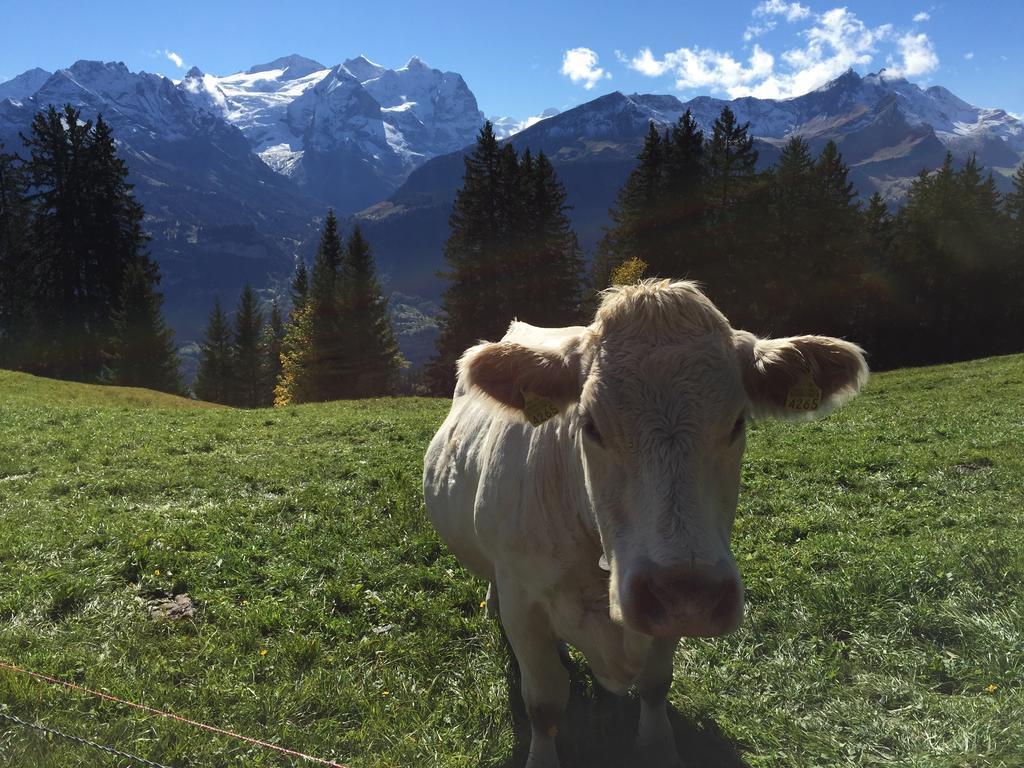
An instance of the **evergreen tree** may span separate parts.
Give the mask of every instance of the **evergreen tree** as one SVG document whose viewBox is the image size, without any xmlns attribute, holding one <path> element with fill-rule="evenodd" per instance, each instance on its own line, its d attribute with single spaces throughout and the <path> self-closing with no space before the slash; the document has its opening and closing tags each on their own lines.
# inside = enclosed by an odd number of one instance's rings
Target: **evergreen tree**
<svg viewBox="0 0 1024 768">
<path fill-rule="evenodd" d="M 583 266 L 582 252 L 569 218 L 566 191 L 548 157 L 541 151 L 535 160 L 527 154 L 520 168 L 520 174 L 525 192 L 522 197 L 526 205 L 522 230 L 526 235 L 523 259 L 527 267 L 515 287 L 518 294 L 512 306 L 512 314 L 536 325 L 554 327 L 577 324 L 581 318 Z"/>
<path fill-rule="evenodd" d="M 708 253 L 704 246 L 707 239 L 705 227 L 705 204 L 707 181 L 707 158 L 704 134 L 688 109 L 673 128 L 666 143 L 665 184 L 661 214 L 667 232 L 662 257 L 666 261 L 658 267 L 658 272 L 667 276 L 687 276 L 703 279 L 709 275 Z"/>
<path fill-rule="evenodd" d="M 306 298 L 294 312 L 283 343 L 282 375 L 275 390 L 275 404 L 282 404 L 341 399 L 346 396 L 346 379 L 350 340 L 343 307 L 344 295 L 343 272 L 345 268 L 342 243 L 333 211 L 329 211 L 321 237 Z"/>
<path fill-rule="evenodd" d="M 230 324 L 217 299 L 212 310 L 201 347 L 200 363 L 194 389 L 197 398 L 210 402 L 225 404 L 230 404 L 233 398 L 234 380 L 232 338 Z"/>
<path fill-rule="evenodd" d="M 634 257 L 645 262 L 653 274 L 660 274 L 665 265 L 663 254 L 665 243 L 664 222 L 659 220 L 665 185 L 665 142 L 654 121 L 649 124 L 642 149 L 637 157 L 638 163 L 617 195 L 615 207 L 609 212 L 611 226 L 606 228 L 598 247 L 590 279 L 591 287 L 595 292 L 610 286 L 612 275 L 620 264 Z"/>
<path fill-rule="evenodd" d="M 159 274 L 144 250 L 148 239 L 142 229 L 143 212 L 126 180 L 128 169 L 118 156 L 110 128 L 100 116 L 95 123 L 80 120 L 80 113 L 69 105 L 60 113 L 53 107 L 34 116 L 30 135 L 22 138 L 31 156 L 26 168 L 33 193 L 32 250 L 35 257 L 36 290 L 33 299 L 37 337 L 32 345 L 36 357 L 26 365 L 38 373 L 91 381 L 100 375 L 111 352 L 108 346 L 117 335 L 113 326 L 124 293 L 123 284 L 128 276 L 145 275 L 154 294 Z"/>
<path fill-rule="evenodd" d="M 266 361 L 266 353 L 261 339 L 263 316 L 256 295 L 251 286 L 247 283 L 243 290 L 235 313 L 232 355 L 233 390 L 231 404 L 245 408 L 256 408 L 264 404 L 265 396 L 262 388 L 265 379 L 264 368 Z"/>
<path fill-rule="evenodd" d="M 282 368 L 281 357 L 286 330 L 281 310 L 275 298 L 272 303 L 268 322 L 262 333 L 262 345 L 265 352 L 265 359 L 262 369 L 262 380 L 260 388 L 260 406 L 270 406 L 274 404 L 274 390 L 281 376 Z"/>
<path fill-rule="evenodd" d="M 445 244 L 444 255 L 447 268 L 443 275 L 449 281 L 443 297 L 436 352 L 425 372 L 425 381 L 431 392 L 449 395 L 454 388 L 456 360 L 478 338 L 498 338 L 504 333 L 510 318 L 500 309 L 505 305 L 503 285 L 504 267 L 500 261 L 503 227 L 499 209 L 500 169 L 500 149 L 489 120 L 480 130 L 474 150 L 464 160 L 463 186 L 457 193 L 449 220 L 450 234 Z"/>
<path fill-rule="evenodd" d="M 733 241 L 740 239 L 737 224 L 741 218 L 743 205 L 746 201 L 755 177 L 755 169 L 758 153 L 753 147 L 753 137 L 749 133 L 749 123 L 741 125 L 737 123 L 734 113 L 727 105 L 715 121 L 707 150 L 708 156 L 708 209 L 717 239 L 726 245 L 725 251 Z"/>
<path fill-rule="evenodd" d="M 346 328 L 347 353 L 342 378 L 344 396 L 351 398 L 379 396 L 393 393 L 402 361 L 387 310 L 387 301 L 380 288 L 370 247 L 357 225 L 347 240 L 342 299 L 344 324 Z"/>
<path fill-rule="evenodd" d="M 1003 209 L 1006 229 L 1006 245 L 1008 265 L 1007 281 L 1012 297 L 1008 313 L 1008 327 L 1019 329 L 1024 327 L 1024 163 L 1021 163 L 1012 179 L 1013 190 L 1005 196 Z M 1015 344 L 1010 344 L 1010 351 L 1015 351 L 1021 344 L 1019 338 Z"/>
<path fill-rule="evenodd" d="M 0 143 L 0 367 L 19 368 L 23 365 L 24 348 L 30 334 L 32 313 L 32 297 L 35 293 L 29 245 L 31 211 L 28 196 L 27 180 L 18 156 L 4 152 L 4 147 Z"/>
<path fill-rule="evenodd" d="M 293 312 L 297 312 L 301 310 L 305 304 L 308 296 L 309 288 L 308 273 L 304 261 L 300 260 L 294 273 L 291 285 L 291 294 L 290 294 Z"/>
<path fill-rule="evenodd" d="M 165 324 L 161 311 L 162 295 L 156 291 L 152 265 L 143 259 L 129 264 L 122 281 L 119 305 L 112 318 L 114 334 L 103 379 L 107 383 L 123 386 L 140 387 L 177 394 L 184 394 L 184 388 L 180 374 L 180 363 L 173 341 L 173 333 Z"/>
<path fill-rule="evenodd" d="M 875 255 L 872 261 L 873 266 L 877 267 L 887 263 L 887 255 L 891 246 L 893 234 L 894 220 L 888 209 L 887 205 L 879 192 L 875 191 L 869 199 L 863 214 L 864 226 L 869 246 L 869 251 Z"/>
</svg>

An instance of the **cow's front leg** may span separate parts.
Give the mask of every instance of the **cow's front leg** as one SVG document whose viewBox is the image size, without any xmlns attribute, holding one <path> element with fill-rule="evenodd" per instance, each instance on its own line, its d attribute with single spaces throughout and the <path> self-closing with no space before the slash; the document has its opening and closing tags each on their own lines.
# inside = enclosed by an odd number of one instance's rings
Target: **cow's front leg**
<svg viewBox="0 0 1024 768">
<path fill-rule="evenodd" d="M 526 768 L 558 768 L 559 764 L 555 744 L 555 736 L 567 704 L 569 692 L 568 675 L 560 660 L 557 640 L 552 631 L 548 617 L 544 609 L 520 590 L 507 587 L 499 581 L 500 618 L 511 646 L 518 660 L 521 672 L 521 689 L 531 726 L 531 742 Z"/>
<path fill-rule="evenodd" d="M 641 764 L 655 768 L 680 768 L 682 764 L 676 749 L 674 736 L 667 714 L 667 695 L 672 681 L 674 653 L 679 640 L 660 638 L 653 641 L 646 664 L 638 680 L 638 689 L 641 700 L 641 710 L 636 750 Z"/>
</svg>

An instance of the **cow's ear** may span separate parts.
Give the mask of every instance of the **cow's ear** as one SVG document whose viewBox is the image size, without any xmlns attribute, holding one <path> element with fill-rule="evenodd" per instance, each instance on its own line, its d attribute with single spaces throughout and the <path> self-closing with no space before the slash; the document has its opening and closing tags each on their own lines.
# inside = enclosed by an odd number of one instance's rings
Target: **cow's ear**
<svg viewBox="0 0 1024 768">
<path fill-rule="evenodd" d="M 467 351 L 459 362 L 459 370 L 469 384 L 483 391 L 503 405 L 523 411 L 532 422 L 544 421 L 543 413 L 548 411 L 548 417 L 579 400 L 582 385 L 578 355 L 551 349 L 538 349 L 511 342 L 484 343 Z"/>
<path fill-rule="evenodd" d="M 856 345 L 837 338 L 817 336 L 803 336 L 775 339 L 759 339 L 750 333 L 737 331 L 734 338 L 744 382 L 754 415 L 793 419 L 809 418 L 829 412 L 857 394 L 869 378 L 863 349 Z"/>
</svg>

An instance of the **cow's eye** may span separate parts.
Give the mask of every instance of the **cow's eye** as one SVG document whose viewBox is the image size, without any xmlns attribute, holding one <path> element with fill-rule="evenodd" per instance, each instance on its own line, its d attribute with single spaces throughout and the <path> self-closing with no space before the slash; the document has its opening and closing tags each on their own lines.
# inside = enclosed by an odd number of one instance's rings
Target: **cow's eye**
<svg viewBox="0 0 1024 768">
<path fill-rule="evenodd" d="M 735 443 L 744 432 L 746 421 L 746 414 L 741 414 L 737 419 L 730 434 L 730 444 Z"/>
<path fill-rule="evenodd" d="M 593 419 L 588 415 L 583 422 L 583 432 L 586 437 L 598 445 L 603 447 L 603 439 Z"/>
</svg>

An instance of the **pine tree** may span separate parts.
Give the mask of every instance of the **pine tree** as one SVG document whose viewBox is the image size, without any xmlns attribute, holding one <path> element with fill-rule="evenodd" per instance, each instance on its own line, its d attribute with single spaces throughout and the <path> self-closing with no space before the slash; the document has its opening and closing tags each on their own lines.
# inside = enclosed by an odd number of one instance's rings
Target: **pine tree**
<svg viewBox="0 0 1024 768">
<path fill-rule="evenodd" d="M 340 399 L 346 396 L 346 365 L 350 341 L 343 310 L 343 288 L 344 254 L 336 218 L 330 210 L 326 218 L 306 298 L 294 312 L 283 342 L 282 375 L 275 390 L 275 405 Z"/>
<path fill-rule="evenodd" d="M 526 155 L 520 167 L 520 175 L 524 189 L 525 214 L 521 229 L 526 235 L 522 260 L 527 267 L 515 287 L 518 295 L 512 305 L 512 315 L 541 326 L 556 327 L 577 324 L 581 319 L 583 264 L 582 252 L 569 218 L 566 191 L 548 157 L 541 151 L 535 159 Z"/>
<path fill-rule="evenodd" d="M 357 225 L 346 242 L 342 292 L 343 322 L 346 328 L 347 353 L 342 374 L 343 395 L 349 398 L 359 398 L 392 394 L 397 384 L 398 372 L 402 362 L 387 309 L 387 301 L 380 288 L 370 247 Z"/>
<path fill-rule="evenodd" d="M 281 357 L 286 330 L 280 306 L 275 298 L 272 303 L 268 322 L 262 332 L 262 345 L 264 350 L 265 358 L 262 368 L 262 379 L 260 387 L 260 405 L 264 407 L 274 405 L 274 390 L 281 376 L 282 368 Z"/>
<path fill-rule="evenodd" d="M 1008 328 L 1024 328 L 1024 163 L 1021 163 L 1012 179 L 1013 190 L 1005 195 L 1003 208 L 1006 231 L 1006 243 L 1008 266 L 1006 280 L 1010 291 L 1013 296 L 1008 309 Z"/>
<path fill-rule="evenodd" d="M 665 142 L 653 120 L 649 125 L 642 149 L 637 157 L 638 163 L 617 195 L 615 207 L 609 212 L 611 226 L 606 229 L 598 246 L 590 278 L 591 289 L 596 292 L 610 286 L 613 272 L 626 260 L 636 258 L 645 262 L 653 274 L 659 274 L 663 266 L 663 233 L 657 222 L 664 191 L 665 159 Z"/>
<path fill-rule="evenodd" d="M 1004 199 L 1004 210 L 1010 222 L 1008 239 L 1017 259 L 1024 261 L 1024 162 L 1017 169 L 1012 179 L 1013 191 L 1007 194 Z"/>
<path fill-rule="evenodd" d="M 722 238 L 736 237 L 734 227 L 741 205 L 745 200 L 754 177 L 758 153 L 753 147 L 753 137 L 749 133 L 749 123 L 739 125 L 732 110 L 726 105 L 714 123 L 708 149 L 709 176 L 708 181 L 709 211 L 713 222 L 720 230 L 718 234 Z"/>
<path fill-rule="evenodd" d="M 290 295 L 293 312 L 297 312 L 303 308 L 308 297 L 309 287 L 308 273 L 304 261 L 300 260 L 293 276 Z"/>
<path fill-rule="evenodd" d="M 686 276 L 704 279 L 710 275 L 707 251 L 704 246 L 707 239 L 705 224 L 705 202 L 708 170 L 704 134 L 688 109 L 671 130 L 666 144 L 665 185 L 660 214 L 667 230 L 662 256 L 665 261 L 657 271 L 668 276 Z"/>
<path fill-rule="evenodd" d="M 503 334 L 510 319 L 501 310 L 505 303 L 504 272 L 499 256 L 502 251 L 502 218 L 499 210 L 500 168 L 500 150 L 489 120 L 481 129 L 473 152 L 466 157 L 462 188 L 457 192 L 449 222 L 451 232 L 445 244 L 446 277 L 449 282 L 443 297 L 436 354 L 426 368 L 425 380 L 429 390 L 437 394 L 450 394 L 454 388 L 456 359 L 478 338 L 498 338 Z"/>
<path fill-rule="evenodd" d="M 29 201 L 27 180 L 20 160 L 15 154 L 7 154 L 0 142 L 0 367 L 19 368 L 23 365 L 24 351 L 30 332 L 33 309 L 32 298 L 36 291 L 31 264 L 29 244 L 31 209 Z"/>
<path fill-rule="evenodd" d="M 180 363 L 173 341 L 173 333 L 165 324 L 161 311 L 162 295 L 155 290 L 154 267 L 144 259 L 129 264 L 122 282 L 119 305 L 112 318 L 114 335 L 110 347 L 107 365 L 102 378 L 103 382 L 123 386 L 141 387 L 177 394 L 184 394 L 184 387 L 180 374 Z"/>
<path fill-rule="evenodd" d="M 232 337 L 230 324 L 217 299 L 212 310 L 201 347 L 200 363 L 194 389 L 197 398 L 210 402 L 228 404 L 232 402 L 234 383 Z"/>
<path fill-rule="evenodd" d="M 26 169 L 34 192 L 32 247 L 38 279 L 33 299 L 37 336 L 32 345 L 37 355 L 27 366 L 39 373 L 91 381 L 100 376 L 111 353 L 109 345 L 117 335 L 113 325 L 123 294 L 123 283 L 128 275 L 146 274 L 152 293 L 160 276 L 145 251 L 148 238 L 142 229 L 143 211 L 127 184 L 128 166 L 118 157 L 112 131 L 100 115 L 94 124 L 80 119 L 80 112 L 69 105 L 59 112 L 53 107 L 34 116 L 30 135 L 22 138 L 31 155 Z M 137 263 L 141 270 L 131 272 Z"/>
<path fill-rule="evenodd" d="M 254 408 L 262 406 L 265 399 L 262 389 L 266 356 L 261 337 L 263 317 L 256 295 L 248 282 L 244 287 L 235 313 L 232 358 L 233 389 L 231 404 L 245 408 Z"/>
</svg>

